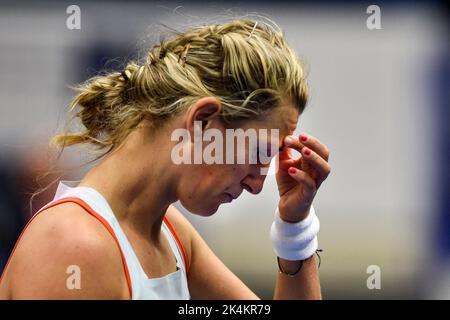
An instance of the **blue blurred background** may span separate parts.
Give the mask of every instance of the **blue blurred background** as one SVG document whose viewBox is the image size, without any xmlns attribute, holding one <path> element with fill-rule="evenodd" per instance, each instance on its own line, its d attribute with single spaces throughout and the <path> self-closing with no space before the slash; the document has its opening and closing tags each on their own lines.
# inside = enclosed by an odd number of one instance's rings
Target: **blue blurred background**
<svg viewBox="0 0 450 320">
<path fill-rule="evenodd" d="M 65 151 L 52 174 L 40 177 L 50 167 L 47 140 L 63 129 L 68 117 L 66 113 L 73 94 L 69 87 L 103 70 L 120 70 L 128 59 L 141 56 L 160 37 L 160 22 L 181 30 L 193 25 L 216 22 L 258 14 L 274 20 L 284 31 L 288 41 L 308 66 L 311 101 L 299 122 L 297 132 L 306 131 L 322 140 L 331 150 L 332 173 L 316 196 L 315 207 L 321 221 L 320 246 L 323 250 L 320 272 L 324 299 L 450 299 L 450 175 L 449 40 L 448 9 L 439 2 L 343 2 L 253 1 L 237 2 L 163 1 L 91 2 L 42 1 L 0 4 L 0 269 L 1 270 L 27 218 L 55 196 L 56 184 L 33 199 L 33 208 L 29 207 L 30 193 L 56 179 L 77 180 L 92 166 L 78 168 L 92 157 L 85 147 L 71 147 Z M 263 191 L 257 196 L 245 193 L 237 201 L 221 206 L 214 216 L 207 218 L 193 216 L 177 204 L 227 266 L 261 297 L 271 299 L 274 288 L 276 262 L 269 238 L 269 227 L 279 198 L 274 176 L 268 176 Z M 66 27 L 67 7 L 74 4 L 81 9 L 81 29 L 72 31 Z M 365 23 L 370 15 L 365 11 L 374 3 L 381 9 L 381 29 L 370 30 Z M 381 289 L 369 289 L 367 267 L 377 265 L 381 271 Z"/>
</svg>

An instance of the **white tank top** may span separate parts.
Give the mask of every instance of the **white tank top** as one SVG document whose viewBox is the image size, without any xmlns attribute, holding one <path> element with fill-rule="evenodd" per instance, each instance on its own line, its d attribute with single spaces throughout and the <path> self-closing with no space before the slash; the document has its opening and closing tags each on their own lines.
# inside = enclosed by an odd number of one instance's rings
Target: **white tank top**
<svg viewBox="0 0 450 320">
<path fill-rule="evenodd" d="M 174 230 L 169 221 L 165 218 L 162 224 L 162 229 L 177 260 L 177 271 L 171 273 L 162 277 L 156 278 L 148 278 L 139 261 L 133 249 L 110 206 L 106 200 L 99 192 L 92 188 L 83 186 L 77 187 L 79 181 L 65 181 L 61 180 L 59 184 L 54 199 L 38 211 L 35 216 L 41 211 L 57 203 L 69 201 L 75 202 L 80 205 L 87 211 L 98 219 L 109 231 L 118 245 L 121 253 L 131 298 L 135 300 L 163 299 L 180 300 L 186 300 L 190 298 L 187 282 L 186 257 L 180 242 Z"/>
</svg>

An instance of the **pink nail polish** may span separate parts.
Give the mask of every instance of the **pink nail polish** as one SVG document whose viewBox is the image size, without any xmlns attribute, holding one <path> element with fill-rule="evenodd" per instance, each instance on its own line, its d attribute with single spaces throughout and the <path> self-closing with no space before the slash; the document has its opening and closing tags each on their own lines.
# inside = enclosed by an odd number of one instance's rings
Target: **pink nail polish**
<svg viewBox="0 0 450 320">
<path fill-rule="evenodd" d="M 291 167 L 287 170 L 290 172 L 288 173 L 295 174 L 297 170 L 296 169 L 296 168 Z"/>
<path fill-rule="evenodd" d="M 306 147 L 304 151 L 305 155 L 309 156 L 311 154 L 311 150 L 307 148 Z"/>
<path fill-rule="evenodd" d="M 301 134 L 300 139 L 302 140 L 300 141 L 306 142 L 307 140 L 307 136 L 305 134 Z"/>
</svg>

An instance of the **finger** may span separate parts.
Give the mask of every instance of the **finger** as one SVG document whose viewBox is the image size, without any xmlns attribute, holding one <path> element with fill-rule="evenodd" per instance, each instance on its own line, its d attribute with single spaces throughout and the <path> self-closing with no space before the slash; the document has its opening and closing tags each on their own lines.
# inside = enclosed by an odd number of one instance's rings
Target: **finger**
<svg viewBox="0 0 450 320">
<path fill-rule="evenodd" d="M 300 169 L 302 166 L 302 159 L 300 156 L 297 160 L 293 157 L 291 149 L 287 147 L 284 147 L 284 150 L 277 155 L 279 156 L 275 158 L 276 160 L 276 166 L 281 169 L 287 171 L 288 168 L 292 166 Z"/>
<path fill-rule="evenodd" d="M 323 181 L 327 178 L 331 170 L 329 163 L 325 161 L 322 157 L 308 147 L 304 147 L 301 151 L 302 157 L 306 163 L 307 163 L 315 170 L 314 177 L 318 188 Z"/>
<path fill-rule="evenodd" d="M 303 132 L 303 133 L 300 134 L 299 139 L 300 143 L 307 147 L 315 152 L 326 161 L 330 160 L 329 159 L 329 149 L 315 137 L 310 135 Z"/>
<path fill-rule="evenodd" d="M 280 153 L 280 155 L 279 159 L 285 163 L 285 165 L 292 166 L 299 168 L 301 168 L 302 164 L 301 156 L 297 159 L 295 159 L 292 153 L 292 149 L 296 149 L 299 153 L 303 147 L 303 146 L 300 142 L 298 137 L 290 135 L 285 137 L 284 147 Z"/>
<path fill-rule="evenodd" d="M 279 153 L 278 153 L 280 161 L 281 160 L 288 160 L 292 158 L 292 153 L 289 147 L 285 146 L 283 146 L 283 147 Z"/>
<path fill-rule="evenodd" d="M 288 170 L 289 175 L 300 184 L 302 184 L 304 191 L 304 195 L 307 196 L 313 196 L 317 189 L 316 186 L 316 182 L 312 179 L 310 175 L 305 172 L 294 167 L 290 167 Z"/>
<path fill-rule="evenodd" d="M 300 141 L 298 137 L 291 135 L 287 135 L 284 140 L 285 144 L 285 149 L 289 149 L 288 150 L 291 148 L 297 150 L 299 153 L 304 146 Z"/>
</svg>

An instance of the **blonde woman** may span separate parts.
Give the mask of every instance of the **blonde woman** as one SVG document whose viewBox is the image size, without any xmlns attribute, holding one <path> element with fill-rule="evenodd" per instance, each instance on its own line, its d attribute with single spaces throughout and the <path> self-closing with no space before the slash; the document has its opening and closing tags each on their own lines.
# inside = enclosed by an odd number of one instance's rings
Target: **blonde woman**
<svg viewBox="0 0 450 320">
<path fill-rule="evenodd" d="M 258 299 L 256 295 L 221 262 L 190 223 L 172 204 L 178 200 L 191 213 L 206 216 L 214 214 L 222 203 L 235 199 L 245 190 L 256 195 L 261 191 L 266 176 L 261 169 L 268 168 L 268 162 L 244 163 L 175 163 L 173 150 L 180 143 L 172 139 L 173 133 L 181 129 L 190 134 L 183 144 L 184 150 L 193 151 L 196 124 L 201 124 L 201 130 L 214 129 L 225 136 L 226 129 L 278 129 L 279 141 L 265 141 L 280 146 L 269 158 L 277 155 L 279 167 L 276 175 L 280 199 L 270 233 L 279 268 L 273 299 L 321 299 L 321 293 L 315 256 L 319 223 L 311 205 L 317 190 L 330 172 L 327 147 L 310 134 L 292 135 L 307 102 L 308 92 L 302 64 L 281 33 L 262 21 L 239 19 L 225 23 L 194 27 L 184 32 L 174 32 L 174 36 L 154 46 L 143 63 L 130 62 L 122 71 L 94 77 L 82 84 L 70 110 L 80 107 L 76 115 L 84 126 L 84 131 L 62 133 L 52 138 L 51 145 L 61 147 L 85 143 L 96 145 L 105 151 L 101 160 L 78 182 L 60 181 L 54 200 L 39 210 L 28 223 L 18 240 L 0 280 L 0 299 Z M 294 159 L 290 149 L 298 150 L 303 156 L 299 159 Z M 251 148 L 244 153 L 262 152 Z"/>
</svg>

